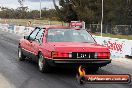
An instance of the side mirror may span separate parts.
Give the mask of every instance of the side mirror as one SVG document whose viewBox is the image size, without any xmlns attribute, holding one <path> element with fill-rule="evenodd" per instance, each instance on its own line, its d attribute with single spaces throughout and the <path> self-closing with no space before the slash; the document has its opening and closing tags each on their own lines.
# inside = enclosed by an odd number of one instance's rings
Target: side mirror
<svg viewBox="0 0 132 88">
<path fill-rule="evenodd" d="M 35 39 L 31 37 L 29 37 L 28 40 L 31 41 L 35 41 Z"/>
</svg>

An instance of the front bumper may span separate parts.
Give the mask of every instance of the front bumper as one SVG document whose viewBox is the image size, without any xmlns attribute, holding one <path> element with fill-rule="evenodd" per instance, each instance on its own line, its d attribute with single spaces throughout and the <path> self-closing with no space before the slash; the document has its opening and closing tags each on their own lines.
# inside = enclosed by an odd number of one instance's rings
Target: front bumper
<svg viewBox="0 0 132 88">
<path fill-rule="evenodd" d="M 96 66 L 101 67 L 106 65 L 110 63 L 111 63 L 111 59 L 51 59 L 47 61 L 49 62 L 48 63 L 53 66 L 65 66 L 63 67 L 71 66 L 69 67 L 74 66 L 80 66 L 78 65 L 89 66 L 93 67 Z"/>
</svg>

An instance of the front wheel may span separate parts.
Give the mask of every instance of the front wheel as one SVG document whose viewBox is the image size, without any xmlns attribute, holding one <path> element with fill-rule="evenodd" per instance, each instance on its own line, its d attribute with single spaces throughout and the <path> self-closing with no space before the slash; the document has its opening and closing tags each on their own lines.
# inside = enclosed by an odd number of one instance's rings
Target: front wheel
<svg viewBox="0 0 132 88">
<path fill-rule="evenodd" d="M 39 55 L 38 59 L 39 57 L 38 61 L 39 71 L 43 73 L 51 72 L 50 71 L 50 67 L 47 62 L 43 55 L 41 54 L 39 54 Z"/>
<path fill-rule="evenodd" d="M 18 51 L 18 60 L 20 61 L 24 61 L 26 57 L 24 55 L 21 48 L 19 46 Z"/>
</svg>

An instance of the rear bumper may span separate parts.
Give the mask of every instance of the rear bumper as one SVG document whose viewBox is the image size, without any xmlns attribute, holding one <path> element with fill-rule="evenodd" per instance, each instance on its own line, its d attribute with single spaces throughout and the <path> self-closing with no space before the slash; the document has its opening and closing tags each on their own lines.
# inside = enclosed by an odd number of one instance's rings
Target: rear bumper
<svg viewBox="0 0 132 88">
<path fill-rule="evenodd" d="M 98 64 L 101 63 L 99 64 L 103 63 L 101 64 L 106 63 L 110 63 L 111 61 L 111 59 L 99 59 L 101 60 L 93 59 L 60 59 L 62 60 L 58 59 L 53 60 L 54 62 L 55 63 L 68 63 L 66 64 L 71 63 L 91 63 L 95 64 L 94 63 Z"/>
<path fill-rule="evenodd" d="M 53 66 L 60 66 L 67 67 L 67 66 L 71 67 L 74 66 L 72 67 L 82 65 L 84 66 L 97 67 L 97 66 L 100 67 L 104 66 L 110 63 L 111 63 L 111 59 L 51 59 L 47 61 L 49 62 L 48 63 Z"/>
</svg>

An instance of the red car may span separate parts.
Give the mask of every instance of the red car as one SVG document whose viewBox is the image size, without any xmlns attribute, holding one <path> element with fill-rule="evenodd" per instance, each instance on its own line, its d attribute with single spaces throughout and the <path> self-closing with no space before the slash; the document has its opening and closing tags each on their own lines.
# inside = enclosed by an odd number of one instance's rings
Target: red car
<svg viewBox="0 0 132 88">
<path fill-rule="evenodd" d="M 98 45 L 91 35 L 84 29 L 76 29 L 67 27 L 53 26 L 46 26 L 44 27 L 36 27 L 31 33 L 29 36 L 24 36 L 24 38 L 20 40 L 18 48 L 18 59 L 21 61 L 25 60 L 26 57 L 31 58 L 36 61 L 38 62 L 39 70 L 42 72 L 49 72 L 52 68 L 54 66 L 64 67 L 68 67 L 72 68 L 73 67 L 77 67 L 80 65 L 84 66 L 86 69 L 87 70 L 95 72 L 99 69 L 98 68 L 106 65 L 110 63 L 111 63 L 110 54 L 110 52 L 108 48 L 101 45 Z"/>
</svg>

